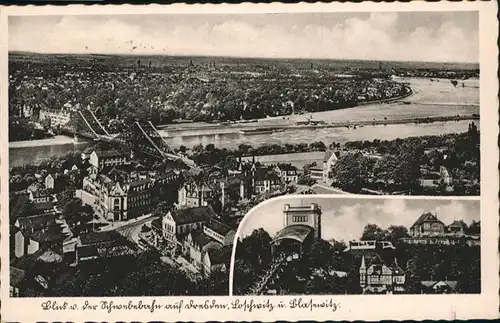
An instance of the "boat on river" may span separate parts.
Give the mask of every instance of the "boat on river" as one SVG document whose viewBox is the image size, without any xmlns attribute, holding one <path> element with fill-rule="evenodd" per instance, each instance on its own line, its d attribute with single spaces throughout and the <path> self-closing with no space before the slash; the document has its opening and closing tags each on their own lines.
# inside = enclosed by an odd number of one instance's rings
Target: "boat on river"
<svg viewBox="0 0 500 323">
<path fill-rule="evenodd" d="M 285 129 L 279 128 L 274 128 L 276 127 L 272 128 L 257 128 L 247 129 L 243 129 L 239 131 L 242 134 L 247 135 L 266 134 L 271 134 L 276 132 L 280 132 L 284 130 Z"/>
</svg>

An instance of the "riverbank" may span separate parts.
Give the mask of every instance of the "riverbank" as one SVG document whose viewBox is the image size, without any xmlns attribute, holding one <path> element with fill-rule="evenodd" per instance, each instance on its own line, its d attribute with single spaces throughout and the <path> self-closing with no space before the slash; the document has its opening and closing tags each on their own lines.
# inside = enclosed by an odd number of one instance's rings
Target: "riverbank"
<svg viewBox="0 0 500 323">
<path fill-rule="evenodd" d="M 373 126 L 382 125 L 409 124 L 416 124 L 440 122 L 451 122 L 455 121 L 476 120 L 480 119 L 479 115 L 469 115 L 465 116 L 444 116 L 434 117 L 416 118 L 412 118 L 393 120 L 369 120 L 348 122 L 326 123 L 302 125 L 283 126 L 283 127 L 276 126 L 275 129 L 279 130 L 283 129 L 287 130 L 296 129 L 308 129 L 331 128 L 340 128 L 344 127 L 349 128 L 354 128 L 361 127 L 367 125 Z"/>
<path fill-rule="evenodd" d="M 41 139 L 28 140 L 20 141 L 15 141 L 9 142 L 9 148 L 21 148 L 34 147 L 49 146 L 57 144 L 63 145 L 64 144 L 70 144 L 74 143 L 74 138 L 67 136 L 61 135 L 57 135 L 52 137 Z"/>
<path fill-rule="evenodd" d="M 273 122 L 285 124 L 290 123 L 289 116 L 304 116 L 304 118 L 318 112 L 305 112 L 301 114 L 284 115 L 268 117 L 268 118 L 253 119 L 237 121 L 215 122 L 190 122 L 170 124 L 165 124 L 156 126 L 157 130 L 172 131 L 180 131 L 189 130 L 194 131 L 208 129 L 228 129 L 237 127 L 240 128 L 252 128 L 259 125 L 261 123 L 266 123 Z M 381 100 L 358 102 L 356 105 L 340 109 L 327 110 L 319 112 L 337 111 L 344 110 L 374 105 L 394 103 L 410 96 L 414 94 L 413 89 L 408 87 L 409 91 L 403 95 Z"/>
</svg>

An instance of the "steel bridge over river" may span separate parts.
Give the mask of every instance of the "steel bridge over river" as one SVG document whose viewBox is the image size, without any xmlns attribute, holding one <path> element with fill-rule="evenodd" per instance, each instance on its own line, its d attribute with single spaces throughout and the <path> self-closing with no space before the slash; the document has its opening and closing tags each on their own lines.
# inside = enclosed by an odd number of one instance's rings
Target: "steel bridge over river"
<svg viewBox="0 0 500 323">
<path fill-rule="evenodd" d="M 189 165 L 193 165 L 192 161 L 184 157 L 178 155 L 158 132 L 154 125 L 150 121 L 144 122 L 136 121 L 130 124 L 126 130 L 118 134 L 109 134 L 91 110 L 85 109 L 79 109 L 71 113 L 70 121 L 66 125 L 64 129 L 77 137 L 81 137 L 92 140 L 108 142 L 115 145 L 120 149 L 124 149 L 156 159 L 161 160 L 172 160 L 170 161 L 180 160 Z"/>
</svg>

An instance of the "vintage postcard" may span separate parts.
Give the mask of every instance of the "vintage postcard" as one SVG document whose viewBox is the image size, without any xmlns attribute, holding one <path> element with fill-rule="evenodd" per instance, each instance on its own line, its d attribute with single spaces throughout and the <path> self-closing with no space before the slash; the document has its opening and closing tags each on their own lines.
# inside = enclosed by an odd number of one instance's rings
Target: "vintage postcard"
<svg viewBox="0 0 500 323">
<path fill-rule="evenodd" d="M 22 7 L 0 7 L 1 109 L 1 252 L 2 318 L 8 321 L 133 321 L 280 320 L 478 319 L 499 317 L 498 211 L 498 151 L 497 6 L 494 2 L 473 3 L 363 4 L 285 4 Z"/>
</svg>

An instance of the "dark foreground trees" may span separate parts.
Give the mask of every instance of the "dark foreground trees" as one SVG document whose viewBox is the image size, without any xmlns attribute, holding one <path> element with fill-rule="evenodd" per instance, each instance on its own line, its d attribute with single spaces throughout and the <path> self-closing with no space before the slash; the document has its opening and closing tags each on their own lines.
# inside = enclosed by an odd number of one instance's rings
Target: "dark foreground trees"
<svg viewBox="0 0 500 323">
<path fill-rule="evenodd" d="M 135 296 L 171 296 L 194 295 L 228 295 L 228 272 L 215 272 L 209 277 L 190 278 L 185 273 L 162 262 L 157 252 L 145 252 L 139 255 L 126 255 L 100 259 L 83 263 L 75 267 L 69 267 L 65 264 L 36 264 L 26 277 L 23 286 L 24 296 L 43 296 L 47 297 L 56 296 L 72 297 Z M 41 272 L 37 266 L 51 266 L 43 271 L 50 274 L 49 289 L 41 290 L 33 280 L 34 276 L 30 272 Z"/>
<path fill-rule="evenodd" d="M 390 266 L 396 258 L 400 267 L 405 271 L 406 279 L 406 294 L 422 293 L 422 281 L 437 281 L 444 280 L 457 282 L 456 293 L 480 293 L 481 288 L 480 263 L 480 246 L 469 246 L 464 243 L 446 246 L 434 245 L 415 245 L 403 243 L 400 239 L 407 236 L 407 231 L 405 227 L 392 225 L 386 231 L 375 225 L 367 225 L 362 238 L 369 240 L 391 240 L 395 246 L 395 250 L 379 250 L 379 254 Z M 358 294 L 362 292 L 359 283 L 359 268 L 361 264 L 361 253 L 346 251 L 343 243 L 332 241 L 319 240 L 314 243 L 309 251 L 303 254 L 302 258 L 288 262 L 277 271 L 268 287 L 277 289 L 283 294 Z M 265 244 L 271 238 L 259 229 L 238 244 L 235 259 L 235 267 L 233 284 L 233 291 L 235 295 L 244 295 L 268 267 L 262 267 L 263 263 L 259 261 L 264 255 L 266 260 L 270 254 L 270 250 Z M 251 253 L 249 248 L 253 248 Z"/>
</svg>

